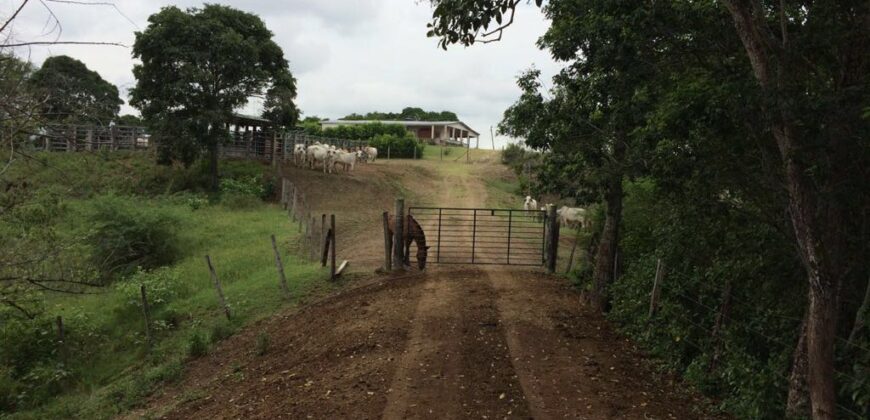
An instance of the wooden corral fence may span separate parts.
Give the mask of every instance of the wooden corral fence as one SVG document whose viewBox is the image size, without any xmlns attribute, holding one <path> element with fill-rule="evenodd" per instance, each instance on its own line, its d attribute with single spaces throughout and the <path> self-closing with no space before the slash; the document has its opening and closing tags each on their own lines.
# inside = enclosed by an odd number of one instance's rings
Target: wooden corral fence
<svg viewBox="0 0 870 420">
<path fill-rule="evenodd" d="M 73 152 L 77 151 L 116 150 L 126 150 L 147 149 L 149 145 L 149 137 L 144 127 L 134 126 L 123 126 L 79 125 L 70 124 L 66 125 L 48 125 L 42 128 L 38 134 L 32 137 L 34 147 L 47 151 Z"/>
<path fill-rule="evenodd" d="M 150 136 L 145 127 L 133 126 L 117 126 L 81 125 L 50 125 L 45 127 L 32 137 L 32 144 L 37 149 L 58 152 L 73 152 L 107 150 L 144 150 L 156 145 L 156 140 Z M 260 130 L 230 131 L 230 141 L 220 146 L 220 153 L 222 157 L 260 160 L 274 163 L 292 160 L 294 145 L 301 144 L 307 146 L 318 142 L 348 149 L 366 146 L 370 143 L 366 140 L 355 140 L 309 135 L 299 131 L 292 131 L 264 129 Z"/>
</svg>

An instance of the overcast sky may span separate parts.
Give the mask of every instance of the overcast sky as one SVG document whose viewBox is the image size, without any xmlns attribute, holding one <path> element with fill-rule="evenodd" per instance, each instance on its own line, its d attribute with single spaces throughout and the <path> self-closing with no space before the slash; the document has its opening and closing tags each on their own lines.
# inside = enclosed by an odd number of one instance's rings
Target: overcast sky
<svg viewBox="0 0 870 420">
<path fill-rule="evenodd" d="M 489 128 L 500 121 L 502 113 L 519 95 L 515 80 L 519 73 L 532 66 L 542 70 L 544 82 L 560 67 L 546 53 L 537 49 L 534 43 L 549 25 L 537 8 L 521 3 L 515 24 L 505 33 L 501 42 L 464 47 L 454 46 L 445 51 L 439 48 L 435 39 L 426 37 L 426 23 L 432 18 L 428 0 L 236 0 L 216 2 L 254 13 L 262 17 L 282 48 L 298 83 L 297 103 L 304 115 L 335 119 L 351 113 L 363 113 L 371 111 L 398 112 L 404 107 L 415 106 L 434 111 L 451 110 L 481 134 L 481 147 L 490 147 Z M 149 15 L 170 3 L 184 8 L 202 6 L 198 1 L 116 0 L 117 7 L 48 3 L 62 25 L 61 41 L 108 41 L 132 45 L 135 31 L 145 29 Z M 47 56 L 66 54 L 78 59 L 119 87 L 123 100 L 135 82 L 132 73 L 133 60 L 129 48 L 102 46 L 54 46 L 18 51 L 38 66 Z M 15 38 L 22 40 L 54 40 L 58 34 L 45 7 L 38 1 L 31 1 L 22 11 L 13 28 Z M 6 17 L 20 4 L 20 0 L 0 0 L 0 17 Z M 259 113 L 258 104 L 251 104 L 244 112 Z M 123 105 L 121 113 L 137 113 L 133 108 Z M 496 137 L 496 148 L 510 140 Z"/>
</svg>

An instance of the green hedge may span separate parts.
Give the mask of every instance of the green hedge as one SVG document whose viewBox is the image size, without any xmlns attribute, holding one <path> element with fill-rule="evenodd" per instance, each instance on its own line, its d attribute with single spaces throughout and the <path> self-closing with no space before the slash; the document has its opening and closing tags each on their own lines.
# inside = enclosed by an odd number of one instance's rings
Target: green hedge
<svg viewBox="0 0 870 420">
<path fill-rule="evenodd" d="M 402 136 L 398 136 L 390 134 L 379 135 L 370 140 L 370 146 L 377 148 L 379 157 L 387 158 L 388 153 L 391 158 L 415 158 L 419 159 L 423 157 L 424 144 L 417 140 L 413 134 L 405 132 Z"/>
</svg>

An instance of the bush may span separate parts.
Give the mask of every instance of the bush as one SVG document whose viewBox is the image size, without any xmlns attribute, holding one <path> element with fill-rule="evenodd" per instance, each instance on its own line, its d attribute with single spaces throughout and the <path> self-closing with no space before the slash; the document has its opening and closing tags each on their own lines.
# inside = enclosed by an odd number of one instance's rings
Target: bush
<svg viewBox="0 0 870 420">
<path fill-rule="evenodd" d="M 197 358 L 206 355 L 208 350 L 208 345 L 200 332 L 196 331 L 191 335 L 189 339 L 187 348 L 188 352 L 188 356 L 192 358 Z"/>
<path fill-rule="evenodd" d="M 402 136 L 398 136 L 390 134 L 380 135 L 373 138 L 369 141 L 370 146 L 377 148 L 379 157 L 385 157 L 389 154 L 391 158 L 416 158 L 421 159 L 423 155 L 424 144 L 418 141 L 414 135 L 406 132 Z"/>
<path fill-rule="evenodd" d="M 225 339 L 231 336 L 233 332 L 231 328 L 225 324 L 221 323 L 214 325 L 211 330 L 210 337 L 210 342 L 213 344 Z"/>
<path fill-rule="evenodd" d="M 260 332 L 257 337 L 256 344 L 256 354 L 261 356 L 265 355 L 268 351 L 270 344 L 270 336 L 264 332 Z"/>
<path fill-rule="evenodd" d="M 176 271 L 168 267 L 163 267 L 151 271 L 147 271 L 140 268 L 128 279 L 119 283 L 116 287 L 128 304 L 141 308 L 141 295 L 140 286 L 145 285 L 149 306 L 153 308 L 157 308 L 167 304 L 179 295 L 182 286 Z"/>
<path fill-rule="evenodd" d="M 105 279 L 114 274 L 130 274 L 139 267 L 147 270 L 175 262 L 178 252 L 178 240 L 175 232 L 179 223 L 178 219 L 166 211 L 158 208 L 145 208 L 134 202 L 134 198 L 124 198 L 112 195 L 95 198 L 92 203 L 93 207 L 88 216 L 95 226 L 87 235 L 87 242 L 92 249 L 92 262 L 102 273 Z"/>
<path fill-rule="evenodd" d="M 221 190 L 221 202 L 226 206 L 232 209 L 248 209 L 256 207 L 267 194 L 267 187 L 255 176 L 248 176 L 239 178 L 226 178 L 221 180 L 220 188 Z"/>
</svg>

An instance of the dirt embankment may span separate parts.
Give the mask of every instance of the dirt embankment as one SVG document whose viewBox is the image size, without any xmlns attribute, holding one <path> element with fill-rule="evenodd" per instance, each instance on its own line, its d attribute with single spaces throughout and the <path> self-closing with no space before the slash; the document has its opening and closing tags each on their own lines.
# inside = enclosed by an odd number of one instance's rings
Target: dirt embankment
<svg viewBox="0 0 870 420">
<path fill-rule="evenodd" d="M 655 373 L 631 343 L 617 336 L 607 322 L 581 304 L 578 295 L 563 279 L 532 270 L 468 267 L 447 270 L 436 266 L 422 274 L 382 278 L 296 310 L 291 310 L 258 323 L 220 344 L 210 355 L 191 363 L 183 381 L 154 397 L 147 412 L 169 418 L 321 418 L 325 419 L 480 418 L 630 418 L 635 419 L 710 418 L 699 409 L 703 403 L 668 376 Z M 416 201 L 453 206 L 474 207 L 486 204 L 486 189 L 472 168 L 439 167 L 436 162 L 393 163 L 365 167 L 349 176 L 308 176 L 291 171 L 316 208 L 329 208 L 347 223 L 360 223 L 347 237 L 348 242 L 363 247 L 349 259 L 371 268 L 382 260 L 379 214 L 392 204 L 393 192 L 402 190 Z M 263 355 L 257 351 L 257 336 L 268 334 L 271 344 Z"/>
</svg>

